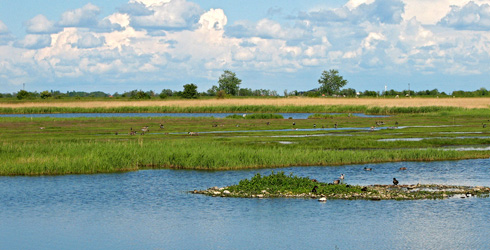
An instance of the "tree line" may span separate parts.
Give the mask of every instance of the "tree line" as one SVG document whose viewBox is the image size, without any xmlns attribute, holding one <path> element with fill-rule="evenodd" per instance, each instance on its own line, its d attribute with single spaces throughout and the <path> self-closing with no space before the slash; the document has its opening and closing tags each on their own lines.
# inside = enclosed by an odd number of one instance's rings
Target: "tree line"
<svg viewBox="0 0 490 250">
<path fill-rule="evenodd" d="M 246 97 L 259 96 L 267 96 L 278 97 L 279 95 L 276 90 L 260 89 L 240 88 L 242 80 L 237 77 L 235 73 L 229 70 L 225 70 L 218 80 L 218 84 L 203 92 L 198 92 L 198 86 L 193 83 L 185 84 L 182 91 L 176 91 L 169 89 L 163 89 L 159 94 L 154 91 L 132 90 L 121 94 L 117 92 L 113 94 L 105 93 L 101 91 L 90 92 L 76 91 L 70 91 L 63 93 L 59 91 L 47 90 L 40 92 L 30 92 L 25 90 L 21 90 L 15 93 L 0 93 L 0 98 L 34 99 L 38 98 L 45 99 L 77 98 L 77 99 L 90 97 L 93 98 L 117 98 L 140 99 L 151 99 L 158 98 L 163 99 L 171 97 L 176 98 L 194 99 L 207 96 L 215 97 L 219 99 L 225 98 L 231 96 L 242 96 Z M 289 92 L 285 89 L 283 96 L 297 96 L 318 97 L 322 96 L 345 97 L 357 97 L 361 96 L 370 97 L 407 97 L 411 96 L 428 97 L 445 97 L 449 96 L 460 97 L 486 97 L 490 96 L 490 91 L 484 88 L 473 91 L 466 91 L 458 90 L 449 94 L 441 92 L 436 89 L 419 91 L 407 90 L 398 91 L 394 90 L 380 91 L 366 90 L 362 92 L 358 92 L 352 88 L 342 89 L 349 82 L 340 75 L 338 70 L 333 69 L 323 71 L 319 80 L 320 87 L 306 91 L 301 91 L 295 90 Z"/>
</svg>

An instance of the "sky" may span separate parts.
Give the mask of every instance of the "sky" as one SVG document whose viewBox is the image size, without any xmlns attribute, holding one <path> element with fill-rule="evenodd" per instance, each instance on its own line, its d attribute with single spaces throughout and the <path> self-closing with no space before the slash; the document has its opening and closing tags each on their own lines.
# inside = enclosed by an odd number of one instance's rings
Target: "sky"
<svg viewBox="0 0 490 250">
<path fill-rule="evenodd" d="M 362 91 L 367 90 L 382 91 L 386 88 L 398 90 L 419 90 L 436 89 L 442 91 L 490 89 L 490 0 L 331 0 L 327 1 L 251 0 L 244 2 L 225 0 L 18 0 L 0 0 L 0 93 L 15 93 L 24 87 L 29 91 L 58 90 L 63 91 L 102 91 L 109 93 L 130 91 L 134 89 L 159 92 L 163 89 L 182 90 L 184 84 L 195 83 L 201 93 L 215 85 L 224 70 L 232 70 L 242 81 L 241 88 L 277 90 L 281 95 L 283 91 L 307 90 L 319 87 L 318 81 L 323 70 L 337 69 L 348 83 L 345 87 Z"/>
</svg>

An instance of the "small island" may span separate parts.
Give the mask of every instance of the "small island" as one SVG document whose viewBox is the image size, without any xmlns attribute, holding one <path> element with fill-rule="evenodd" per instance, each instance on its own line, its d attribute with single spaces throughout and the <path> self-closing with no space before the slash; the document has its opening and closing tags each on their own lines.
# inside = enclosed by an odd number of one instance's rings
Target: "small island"
<svg viewBox="0 0 490 250">
<path fill-rule="evenodd" d="M 479 187 L 426 184 L 404 185 L 379 185 L 361 186 L 338 183 L 338 184 L 318 182 L 317 180 L 306 177 L 299 177 L 292 174 L 287 175 L 283 172 L 272 173 L 266 177 L 258 173 L 249 180 L 247 179 L 241 180 L 238 185 L 219 188 L 220 187 L 213 187 L 206 190 L 198 190 L 190 191 L 190 193 L 207 195 L 212 196 L 246 198 L 294 198 L 317 199 L 320 201 L 325 201 L 331 199 L 343 199 L 354 200 L 358 199 L 369 200 L 409 200 L 432 199 L 442 199 L 454 197 L 464 198 L 473 197 L 488 197 L 490 194 L 490 187 Z"/>
</svg>

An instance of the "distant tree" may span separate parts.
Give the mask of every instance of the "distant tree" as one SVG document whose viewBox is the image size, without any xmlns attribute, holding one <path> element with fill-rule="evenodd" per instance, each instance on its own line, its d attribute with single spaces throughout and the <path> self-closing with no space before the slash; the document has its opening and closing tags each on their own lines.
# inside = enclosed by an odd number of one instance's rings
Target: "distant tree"
<svg viewBox="0 0 490 250">
<path fill-rule="evenodd" d="M 52 96 L 51 92 L 50 92 L 46 90 L 44 92 L 43 90 L 40 94 L 40 96 L 42 99 L 46 99 L 52 97 Z"/>
<path fill-rule="evenodd" d="M 207 95 L 212 96 L 216 96 L 218 91 L 219 91 L 219 88 L 215 85 L 214 85 L 209 89 L 207 91 Z"/>
<path fill-rule="evenodd" d="M 323 70 L 321 78 L 318 81 L 321 86 L 319 89 L 321 94 L 331 95 L 335 93 L 339 92 L 340 88 L 344 87 L 348 82 L 343 77 L 339 75 L 339 71 L 334 69 L 331 69 L 328 71 Z"/>
<path fill-rule="evenodd" d="M 30 97 L 30 93 L 29 92 L 24 90 L 20 90 L 17 94 L 17 96 L 16 94 L 17 99 L 22 100 L 20 99 L 25 99 Z"/>
<path fill-rule="evenodd" d="M 189 99 L 194 99 L 198 98 L 197 86 L 195 84 L 191 83 L 192 84 L 187 84 L 183 86 L 184 88 L 184 90 L 181 95 L 183 99 L 184 98 Z"/>
<path fill-rule="evenodd" d="M 216 94 L 217 99 L 224 99 L 226 95 L 225 91 L 223 90 L 219 90 Z"/>
<path fill-rule="evenodd" d="M 241 83 L 241 79 L 237 78 L 235 73 L 231 71 L 227 70 L 225 70 L 223 74 L 220 77 L 218 81 L 219 86 L 219 90 L 223 90 L 228 94 L 233 95 L 237 95 L 239 92 L 239 86 Z"/>
</svg>

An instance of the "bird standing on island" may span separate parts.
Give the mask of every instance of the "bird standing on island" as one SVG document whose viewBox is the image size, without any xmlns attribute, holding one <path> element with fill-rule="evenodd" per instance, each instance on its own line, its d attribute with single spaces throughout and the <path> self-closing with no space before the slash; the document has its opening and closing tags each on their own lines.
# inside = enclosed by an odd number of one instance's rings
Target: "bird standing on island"
<svg viewBox="0 0 490 250">
<path fill-rule="evenodd" d="M 340 183 L 343 184 L 344 182 L 344 176 L 345 178 L 344 174 L 341 174 L 340 179 Z"/>
<path fill-rule="evenodd" d="M 399 181 L 395 178 L 393 178 L 393 183 L 394 185 L 398 185 L 399 183 Z"/>
</svg>

